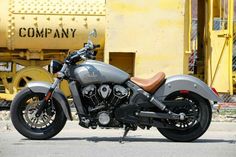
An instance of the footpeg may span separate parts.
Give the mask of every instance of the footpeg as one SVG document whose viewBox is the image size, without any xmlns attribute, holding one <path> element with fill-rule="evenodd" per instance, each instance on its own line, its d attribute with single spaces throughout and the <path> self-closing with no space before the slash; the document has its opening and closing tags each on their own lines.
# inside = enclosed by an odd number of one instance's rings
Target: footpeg
<svg viewBox="0 0 236 157">
<path fill-rule="evenodd" d="M 163 111 L 166 109 L 166 105 L 165 105 L 153 97 L 150 99 L 150 102 L 154 104 L 156 106 Z"/>
<path fill-rule="evenodd" d="M 167 108 L 166 105 L 161 102 L 153 96 L 152 98 L 151 96 L 150 102 L 160 109 L 161 110 L 166 112 L 171 115 L 172 115 L 176 114 L 174 113 Z"/>
</svg>

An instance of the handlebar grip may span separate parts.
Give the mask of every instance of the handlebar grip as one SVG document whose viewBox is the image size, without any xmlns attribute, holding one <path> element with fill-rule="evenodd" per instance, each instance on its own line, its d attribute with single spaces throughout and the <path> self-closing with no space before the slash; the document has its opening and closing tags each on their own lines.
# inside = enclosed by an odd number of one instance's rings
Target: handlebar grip
<svg viewBox="0 0 236 157">
<path fill-rule="evenodd" d="M 100 48 L 100 44 L 96 45 L 95 43 L 93 47 L 95 48 L 93 49 L 97 48 Z"/>
</svg>

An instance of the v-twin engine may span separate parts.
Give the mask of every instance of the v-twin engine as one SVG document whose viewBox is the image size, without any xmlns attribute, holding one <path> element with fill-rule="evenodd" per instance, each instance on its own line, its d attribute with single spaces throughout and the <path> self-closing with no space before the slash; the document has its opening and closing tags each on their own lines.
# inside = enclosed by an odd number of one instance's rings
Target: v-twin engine
<svg viewBox="0 0 236 157">
<path fill-rule="evenodd" d="M 115 121 L 113 118 L 114 117 L 113 110 L 119 105 L 123 103 L 127 100 L 127 98 L 129 95 L 129 90 L 124 87 L 120 85 L 116 85 L 112 86 L 112 85 L 105 84 L 98 86 L 97 86 L 93 84 L 87 86 L 83 88 L 82 93 L 84 99 L 87 104 L 86 105 L 88 112 L 93 116 L 95 122 L 96 120 L 99 124 L 100 125 L 105 126 L 110 125 L 114 125 Z"/>
</svg>

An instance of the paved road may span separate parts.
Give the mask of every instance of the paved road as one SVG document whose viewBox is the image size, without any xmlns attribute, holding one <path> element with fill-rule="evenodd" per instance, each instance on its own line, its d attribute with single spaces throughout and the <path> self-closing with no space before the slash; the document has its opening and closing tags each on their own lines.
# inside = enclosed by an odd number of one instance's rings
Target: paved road
<svg viewBox="0 0 236 157">
<path fill-rule="evenodd" d="M 76 122 L 69 122 L 61 133 L 51 140 L 43 141 L 32 141 L 26 139 L 13 129 L 10 122 L 0 121 L 0 157 L 38 157 L 36 156 L 44 157 L 48 156 L 52 157 L 56 156 L 57 157 L 99 157 L 139 157 L 143 156 L 148 157 L 159 157 L 163 156 L 168 157 L 230 157 L 236 157 L 236 123 L 224 123 L 214 122 L 206 133 L 197 141 L 190 143 L 178 143 L 169 141 L 162 136 L 156 129 L 146 130 L 139 130 L 135 132 L 130 132 L 128 135 L 127 140 L 124 144 L 120 144 L 118 141 L 124 130 L 119 129 L 115 130 L 111 129 L 105 129 L 89 130 L 79 127 Z M 6 130 L 6 124 L 9 125 L 10 130 Z"/>
</svg>

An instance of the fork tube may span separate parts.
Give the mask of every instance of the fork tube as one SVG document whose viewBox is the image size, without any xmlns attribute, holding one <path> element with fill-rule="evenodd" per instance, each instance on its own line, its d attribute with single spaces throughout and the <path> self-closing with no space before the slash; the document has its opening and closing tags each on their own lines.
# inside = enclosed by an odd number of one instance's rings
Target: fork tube
<svg viewBox="0 0 236 157">
<path fill-rule="evenodd" d="M 62 79 L 56 78 L 56 79 L 49 89 L 44 98 L 40 103 L 38 110 L 35 115 L 37 117 L 39 117 L 41 115 L 43 110 L 48 102 L 49 99 L 51 98 L 52 94 L 57 86 L 60 82 Z"/>
</svg>

